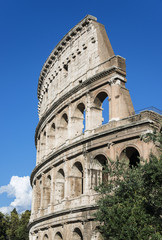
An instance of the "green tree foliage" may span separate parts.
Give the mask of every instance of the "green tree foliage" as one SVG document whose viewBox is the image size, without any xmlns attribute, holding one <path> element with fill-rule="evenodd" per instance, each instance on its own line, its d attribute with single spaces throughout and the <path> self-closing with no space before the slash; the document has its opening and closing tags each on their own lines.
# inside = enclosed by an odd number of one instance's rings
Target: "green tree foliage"
<svg viewBox="0 0 162 240">
<path fill-rule="evenodd" d="M 5 215 L 0 212 L 0 240 L 3 240 L 7 239 L 6 231 L 7 227 L 7 222 L 5 216 Z"/>
<path fill-rule="evenodd" d="M 30 211 L 28 210 L 27 210 L 19 216 L 17 212 L 14 208 L 10 214 L 11 215 L 5 215 L 0 212 L 0 240 L 28 240 L 29 238 L 29 232 L 27 226 L 29 222 L 30 215 Z"/>
<path fill-rule="evenodd" d="M 29 232 L 27 226 L 29 222 L 30 215 L 30 211 L 28 210 L 26 210 L 21 216 L 19 223 L 19 226 L 17 230 L 17 239 L 25 240 L 29 239 Z"/>
<path fill-rule="evenodd" d="M 11 213 L 10 220 L 10 224 L 8 225 L 10 225 L 8 229 L 7 230 L 7 234 L 10 240 L 17 240 L 17 229 L 19 225 L 19 217 L 17 212 L 15 208 L 14 208 Z"/>
<path fill-rule="evenodd" d="M 101 196 L 98 202 L 98 209 L 95 215 L 96 219 L 99 223 L 98 230 L 102 235 L 103 239 L 108 240 L 161 240 L 162 238 L 162 174 L 162 155 L 158 158 L 151 154 L 149 160 L 138 165 L 138 167 L 129 168 L 123 161 L 112 162 L 110 159 L 110 164 L 106 167 L 105 172 L 109 175 L 108 181 L 103 183 L 95 189 L 101 194 Z M 158 136 L 161 145 L 161 136 Z M 157 141 L 156 137 L 155 141 Z"/>
</svg>

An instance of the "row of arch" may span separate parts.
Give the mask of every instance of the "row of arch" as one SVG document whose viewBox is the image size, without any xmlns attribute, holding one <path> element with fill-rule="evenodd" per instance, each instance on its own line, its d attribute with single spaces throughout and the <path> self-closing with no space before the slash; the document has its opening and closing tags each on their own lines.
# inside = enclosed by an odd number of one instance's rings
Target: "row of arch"
<svg viewBox="0 0 162 240">
<path fill-rule="evenodd" d="M 64 111 L 48 123 L 38 136 L 37 143 L 37 163 L 39 163 L 45 155 L 52 151 L 52 149 L 56 148 L 61 145 L 65 143 L 67 139 L 72 139 L 84 133 L 84 131 L 88 129 L 88 121 L 92 129 L 101 126 L 109 121 L 109 110 L 108 93 L 102 91 L 97 94 L 91 107 L 88 110 L 85 103 L 85 99 L 83 102 L 78 102 L 78 104 L 75 104 L 74 111 L 72 108 L 70 112 Z"/>
<path fill-rule="evenodd" d="M 75 228 L 72 234 L 73 240 L 83 240 L 83 236 L 81 230 L 79 228 Z M 55 235 L 54 240 L 63 240 L 63 236 L 62 236 L 61 232 L 57 232 Z M 49 234 L 45 234 L 43 238 L 43 240 L 49 240 L 50 239 L 48 235 Z M 39 237 L 35 238 L 38 239 L 38 238 Z"/>
<path fill-rule="evenodd" d="M 84 171 L 84 167 L 80 161 L 76 161 L 68 171 L 69 172 L 65 172 L 61 166 L 53 176 L 49 174 L 45 174 L 42 182 L 42 178 L 35 180 L 34 189 L 35 193 L 34 208 L 34 213 L 38 212 L 40 208 L 47 209 L 49 204 L 59 204 L 65 197 L 72 198 L 78 197 L 85 193 L 86 186 L 84 185 L 87 184 L 85 179 L 89 179 L 90 184 L 89 185 L 89 190 L 91 189 L 93 191 L 95 187 L 99 185 L 100 183 L 108 180 L 108 174 L 104 172 L 105 167 L 108 163 L 108 157 L 102 154 L 97 154 L 94 158 L 88 171 Z M 139 153 L 137 149 L 133 147 L 126 147 L 121 153 L 119 158 L 127 161 L 130 168 L 137 166 L 139 162 Z M 69 189 L 67 194 L 66 188 Z"/>
</svg>

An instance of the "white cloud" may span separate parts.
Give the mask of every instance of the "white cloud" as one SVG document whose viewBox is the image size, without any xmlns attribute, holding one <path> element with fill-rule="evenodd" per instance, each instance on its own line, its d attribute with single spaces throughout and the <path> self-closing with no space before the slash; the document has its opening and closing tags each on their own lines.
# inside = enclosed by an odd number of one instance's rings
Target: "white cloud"
<svg viewBox="0 0 162 240">
<path fill-rule="evenodd" d="M 5 206 L 0 208 L 0 212 L 7 213 L 9 213 L 14 208 L 16 208 L 18 212 L 22 212 L 26 210 L 31 208 L 32 190 L 30 184 L 30 180 L 29 176 L 20 177 L 16 176 L 12 176 L 12 177 L 9 184 L 5 186 L 1 186 L 0 189 L 0 194 L 5 193 L 7 193 L 7 196 L 10 197 L 14 197 L 14 201 L 11 202 L 9 206 Z"/>
</svg>

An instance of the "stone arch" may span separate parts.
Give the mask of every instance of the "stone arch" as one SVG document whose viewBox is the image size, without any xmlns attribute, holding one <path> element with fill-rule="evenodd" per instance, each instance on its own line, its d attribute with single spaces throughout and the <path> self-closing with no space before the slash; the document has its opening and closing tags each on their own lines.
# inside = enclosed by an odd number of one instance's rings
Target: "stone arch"
<svg viewBox="0 0 162 240">
<path fill-rule="evenodd" d="M 81 230 L 79 228 L 75 228 L 73 232 L 73 240 L 83 240 L 83 236 Z"/>
<path fill-rule="evenodd" d="M 79 102 L 81 103 L 78 103 L 75 109 L 74 114 L 72 117 L 72 125 L 75 130 L 74 133 L 74 137 L 80 135 L 85 131 L 86 127 L 86 111 L 85 104 L 83 102 Z"/>
<path fill-rule="evenodd" d="M 83 195 L 83 169 L 82 164 L 78 161 L 74 163 L 72 169 L 71 185 L 71 193 L 72 197 L 76 197 L 81 195 L 82 193 Z"/>
<path fill-rule="evenodd" d="M 40 158 L 40 153 L 41 149 L 40 144 L 40 135 L 39 133 L 37 140 L 37 147 L 36 145 L 37 153 L 37 164 L 39 164 Z"/>
<path fill-rule="evenodd" d="M 93 127 L 97 127 L 102 125 L 103 124 L 107 123 L 109 119 L 109 110 L 108 93 L 104 90 L 100 90 L 100 92 L 98 92 L 94 99 L 92 111 L 92 114 L 95 120 L 95 126 Z M 104 117 L 107 120 L 105 121 L 104 122 Z"/>
<path fill-rule="evenodd" d="M 60 120 L 60 124 L 58 128 L 58 130 L 59 136 L 57 140 L 58 144 L 64 143 L 67 139 L 68 137 L 68 114 L 67 116 L 66 112 L 64 112 L 61 117 Z"/>
<path fill-rule="evenodd" d="M 60 123 L 61 127 L 66 128 L 67 128 L 68 122 L 68 117 L 66 113 L 63 113 L 61 119 Z"/>
<path fill-rule="evenodd" d="M 55 191 L 55 195 L 56 203 L 58 203 L 64 198 L 65 192 L 65 176 L 64 171 L 61 167 L 61 169 L 59 169 L 56 175 Z"/>
<path fill-rule="evenodd" d="M 129 165 L 130 168 L 135 167 L 137 167 L 140 162 L 140 154 L 136 147 L 132 146 L 128 146 L 122 150 L 119 157 L 119 160 L 123 161 L 128 165 Z"/>
<path fill-rule="evenodd" d="M 42 130 L 40 138 L 41 148 L 41 159 L 46 153 L 46 129 L 45 129 L 43 130 Z"/>
<path fill-rule="evenodd" d="M 93 162 L 91 168 L 91 188 L 94 189 L 94 187 L 98 186 L 100 183 L 105 182 L 108 180 L 108 174 L 106 173 L 104 173 L 105 168 L 108 162 L 107 157 L 103 154 L 99 154 L 94 157 Z"/>
<path fill-rule="evenodd" d="M 49 150 L 53 149 L 54 146 L 55 148 L 55 131 L 56 129 L 55 122 L 52 122 L 52 124 L 50 126 L 48 137 Z"/>
<path fill-rule="evenodd" d="M 58 231 L 55 235 L 54 240 L 62 240 L 63 238 L 61 233 L 59 232 Z"/>
<path fill-rule="evenodd" d="M 51 175 L 50 174 L 46 177 L 45 181 L 44 192 L 44 207 L 47 208 L 50 203 L 51 191 Z"/>
<path fill-rule="evenodd" d="M 49 238 L 47 234 L 45 234 L 43 238 L 43 240 L 48 240 Z"/>
</svg>

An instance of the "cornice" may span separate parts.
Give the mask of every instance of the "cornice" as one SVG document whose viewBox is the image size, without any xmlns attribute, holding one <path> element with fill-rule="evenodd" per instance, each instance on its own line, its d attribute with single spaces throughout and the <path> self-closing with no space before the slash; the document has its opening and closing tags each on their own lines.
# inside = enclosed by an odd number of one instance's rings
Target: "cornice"
<svg viewBox="0 0 162 240">
<path fill-rule="evenodd" d="M 28 227 L 28 229 L 31 229 L 33 226 L 37 224 L 45 221 L 48 220 L 61 216 L 74 213 L 81 212 L 96 210 L 98 208 L 97 205 L 85 205 L 87 206 L 77 207 L 76 207 L 72 209 L 71 208 L 69 209 L 64 210 L 52 213 L 36 219 L 37 220 L 35 220 L 31 222 L 29 222 Z M 91 218 L 94 219 L 94 217 Z M 58 223 L 55 224 L 58 225 Z M 52 226 L 54 225 L 53 223 Z"/>
<path fill-rule="evenodd" d="M 90 21 L 97 21 L 97 18 L 93 16 L 89 15 L 88 15 L 84 18 L 75 26 L 68 32 L 56 46 L 51 53 L 44 64 L 40 73 L 39 80 L 38 79 L 38 84 L 37 95 L 39 100 L 40 94 L 41 86 L 44 80 L 47 75 L 50 68 L 54 63 L 56 60 L 57 62 L 57 56 L 61 54 L 65 47 L 67 47 L 67 44 L 69 44 L 73 38 L 75 36 L 85 27 L 89 25 Z"/>
</svg>

